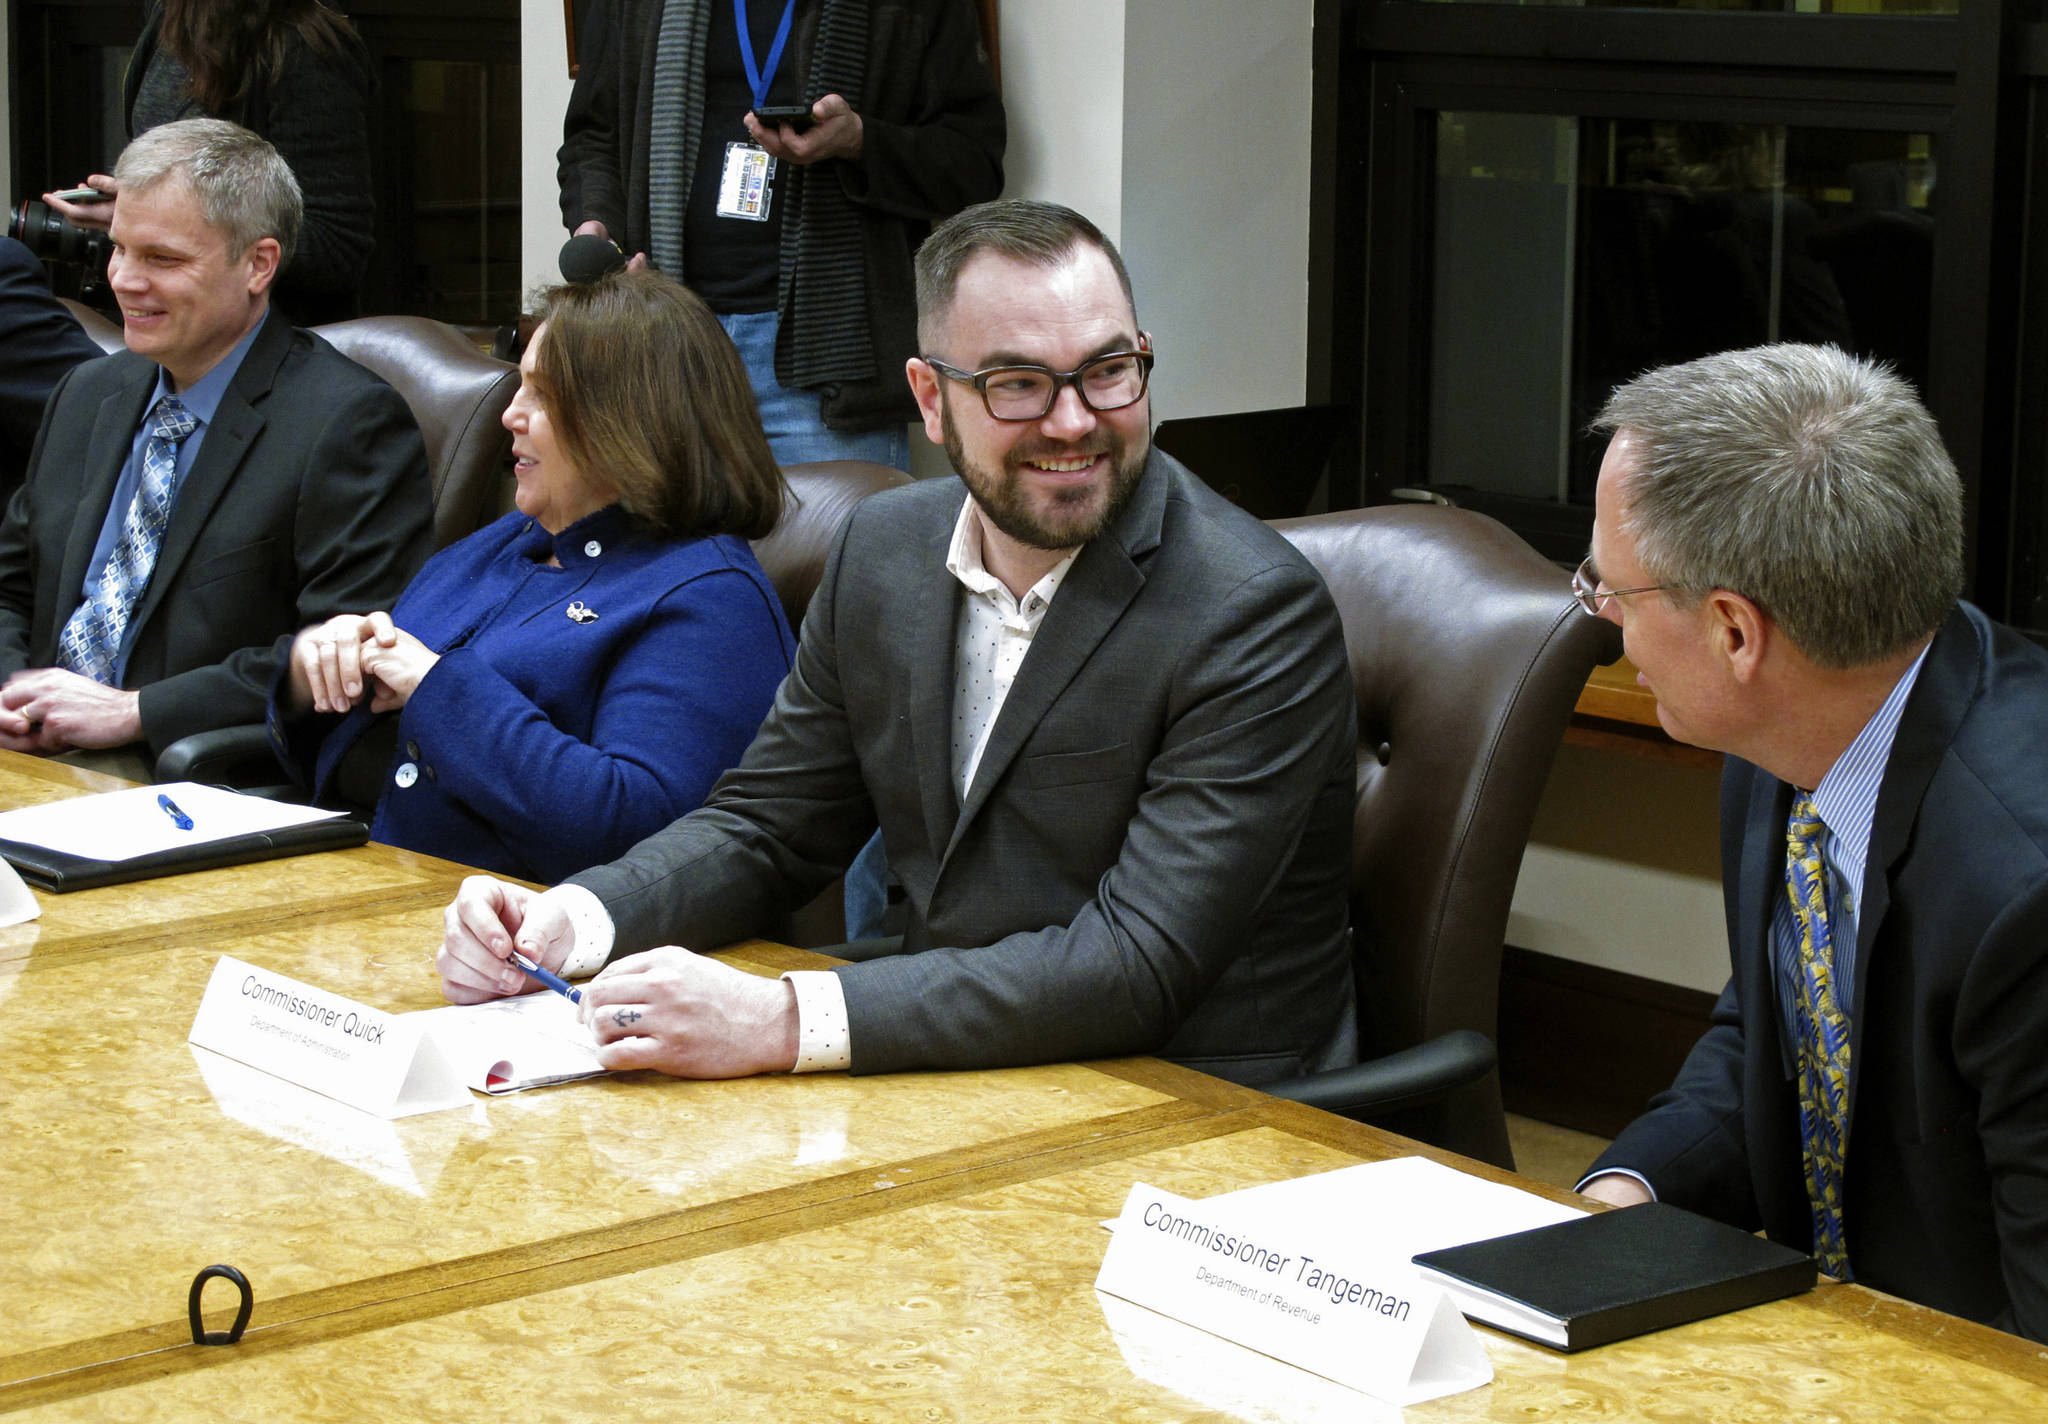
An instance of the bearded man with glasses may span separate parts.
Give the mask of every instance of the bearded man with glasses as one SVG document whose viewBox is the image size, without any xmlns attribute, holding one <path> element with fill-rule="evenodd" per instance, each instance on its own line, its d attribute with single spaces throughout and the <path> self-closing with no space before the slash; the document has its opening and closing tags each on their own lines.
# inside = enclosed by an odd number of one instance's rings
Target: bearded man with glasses
<svg viewBox="0 0 2048 1424">
<path fill-rule="evenodd" d="M 1151 1053 L 1254 1084 L 1355 1061 L 1354 1000 L 1346 924 L 1356 746 L 1355 702 L 1337 613 L 1317 574 L 1285 540 L 1151 447 L 1148 385 L 1153 359 L 1120 257 L 1091 222 L 1056 205 L 1010 200 L 970 209 L 937 228 L 916 256 L 920 351 L 906 369 L 928 436 L 946 447 L 958 475 L 876 495 L 853 513 L 804 624 L 797 661 L 754 745 L 706 805 L 617 860 L 543 893 L 477 877 L 451 906 L 438 964 L 447 996 L 463 1002 L 527 990 L 513 948 L 569 976 L 600 969 L 583 996 L 607 1065 L 707 1078 L 783 1070 L 965 1068 Z M 878 826 L 908 900 L 905 936 L 845 947 L 846 968 L 764 981 L 689 952 L 767 933 L 842 872 Z"/>
</svg>

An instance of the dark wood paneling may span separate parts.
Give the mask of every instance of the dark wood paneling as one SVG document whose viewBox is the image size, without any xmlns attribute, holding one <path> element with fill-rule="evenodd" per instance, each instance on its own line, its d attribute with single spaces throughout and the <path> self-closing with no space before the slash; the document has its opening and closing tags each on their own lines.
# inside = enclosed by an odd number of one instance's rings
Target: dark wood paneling
<svg viewBox="0 0 2048 1424">
<path fill-rule="evenodd" d="M 1503 954 L 1499 1041 L 1504 1100 L 1509 1112 L 1611 1138 L 1640 1112 L 1651 1096 L 1669 1086 L 1686 1055 L 1708 1026 L 1714 995 L 1637 976 L 1510 947 Z"/>
</svg>

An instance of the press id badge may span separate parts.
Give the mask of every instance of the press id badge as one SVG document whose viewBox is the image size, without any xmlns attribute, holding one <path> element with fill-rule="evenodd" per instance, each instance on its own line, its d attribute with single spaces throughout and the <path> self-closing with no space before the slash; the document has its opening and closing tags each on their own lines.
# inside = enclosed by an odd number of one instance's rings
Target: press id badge
<svg viewBox="0 0 2048 1424">
<path fill-rule="evenodd" d="M 767 221 L 771 202 L 774 159 L 765 150 L 749 142 L 733 141 L 727 143 L 716 212 L 719 217 L 755 221 Z"/>
</svg>

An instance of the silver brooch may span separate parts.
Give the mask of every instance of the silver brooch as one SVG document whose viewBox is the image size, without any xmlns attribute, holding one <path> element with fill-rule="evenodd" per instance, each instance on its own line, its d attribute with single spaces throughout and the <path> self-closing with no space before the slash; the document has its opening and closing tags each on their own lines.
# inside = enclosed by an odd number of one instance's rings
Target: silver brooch
<svg viewBox="0 0 2048 1424">
<path fill-rule="evenodd" d="M 566 613 L 571 620 L 579 624 L 588 624 L 597 620 L 600 615 L 580 601 L 574 601 L 567 606 Z"/>
</svg>

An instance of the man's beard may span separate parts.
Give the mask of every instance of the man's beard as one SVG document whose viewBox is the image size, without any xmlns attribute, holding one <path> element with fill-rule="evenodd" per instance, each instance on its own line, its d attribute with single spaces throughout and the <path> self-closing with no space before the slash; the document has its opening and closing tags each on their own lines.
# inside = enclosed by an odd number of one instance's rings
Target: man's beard
<svg viewBox="0 0 2048 1424">
<path fill-rule="evenodd" d="M 1028 547 L 1056 552 L 1084 545 L 1099 536 L 1126 508 L 1146 465 L 1149 439 L 1133 453 L 1120 433 L 1100 424 L 1092 440 L 1074 448 L 1043 441 L 1021 443 L 1005 453 L 1003 469 L 992 470 L 971 464 L 958 434 L 948 394 L 942 394 L 942 432 L 948 457 L 985 516 L 1000 532 Z M 1107 455 L 1110 467 L 1109 483 L 1052 491 L 1049 508 L 1034 508 L 1018 465 L 1033 458 L 1074 458 L 1096 454 Z"/>
</svg>

